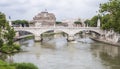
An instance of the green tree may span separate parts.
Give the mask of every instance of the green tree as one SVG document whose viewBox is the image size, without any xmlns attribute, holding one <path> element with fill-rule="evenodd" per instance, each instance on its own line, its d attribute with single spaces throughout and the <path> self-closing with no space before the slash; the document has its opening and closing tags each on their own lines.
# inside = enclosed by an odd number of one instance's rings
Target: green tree
<svg viewBox="0 0 120 69">
<path fill-rule="evenodd" d="M 0 12 L 0 29 L 3 29 L 5 27 L 6 23 L 6 19 L 5 14 L 4 14 Z"/>
<path fill-rule="evenodd" d="M 102 25 L 102 29 L 107 30 L 111 29 L 112 28 L 112 24 L 111 26 L 112 22 L 109 14 L 106 15 L 104 15 L 101 20 Z"/>
<path fill-rule="evenodd" d="M 79 26 L 83 26 L 83 25 L 80 19 L 76 21 L 75 20 L 74 25 Z"/>
<path fill-rule="evenodd" d="M 75 21 L 74 24 L 81 24 L 83 23 L 79 21 Z"/>
<path fill-rule="evenodd" d="M 3 33 L 5 32 L 3 32 L 5 28 L 6 24 L 6 18 L 4 14 L 0 12 L 0 47 L 2 47 L 4 42 L 3 39 Z"/>
<path fill-rule="evenodd" d="M 109 28 L 107 29 L 112 29 L 116 32 L 119 32 L 120 34 L 120 0 L 109 0 L 108 2 L 100 5 L 100 11 L 103 15 L 103 22 L 105 19 L 105 17 L 107 21 L 107 23 L 105 24 L 103 24 L 103 28 L 106 28 L 106 26 Z M 106 17 L 110 18 L 108 20 Z M 111 25 L 112 26 L 109 26 L 107 25 Z M 108 15 L 109 13 L 109 17 Z"/>
<path fill-rule="evenodd" d="M 13 41 L 15 36 L 15 32 L 14 29 L 12 27 L 10 27 L 6 19 L 5 15 L 3 13 L 0 13 L 0 41 L 1 42 L 0 45 L 2 46 L 3 45 L 3 43 L 7 43 L 8 45 L 13 45 L 14 42 Z M 3 41 L 3 40 L 5 40 Z M 5 42 L 4 41 L 5 41 Z"/>
<path fill-rule="evenodd" d="M 27 26 L 28 27 L 29 26 L 29 22 L 26 20 L 16 20 L 11 22 L 15 25 L 22 25 L 22 27 Z"/>
<path fill-rule="evenodd" d="M 99 15 L 100 16 L 96 15 L 94 16 L 89 20 L 88 19 L 84 21 L 85 24 L 91 27 L 97 27 L 97 23 L 99 17 L 101 21 L 101 16 Z"/>
<path fill-rule="evenodd" d="M 15 44 L 14 43 L 15 32 L 13 28 L 9 26 L 9 24 L 6 19 L 4 14 L 2 13 L 0 13 L 0 51 L 6 53 L 18 52 L 20 50 L 20 46 Z"/>
<path fill-rule="evenodd" d="M 90 20 L 88 19 L 84 21 L 85 25 L 88 26 L 86 25 L 90 26 Z"/>
<path fill-rule="evenodd" d="M 8 24 L 6 30 L 8 31 L 5 31 L 4 37 L 6 41 L 7 45 L 12 46 L 14 42 L 15 32 L 13 28 L 11 28 Z"/>
<path fill-rule="evenodd" d="M 90 21 L 89 25 L 92 27 L 97 27 L 98 16 L 97 15 L 93 17 L 92 18 Z"/>
<path fill-rule="evenodd" d="M 61 24 L 63 22 L 57 21 L 56 20 L 56 24 Z"/>
</svg>

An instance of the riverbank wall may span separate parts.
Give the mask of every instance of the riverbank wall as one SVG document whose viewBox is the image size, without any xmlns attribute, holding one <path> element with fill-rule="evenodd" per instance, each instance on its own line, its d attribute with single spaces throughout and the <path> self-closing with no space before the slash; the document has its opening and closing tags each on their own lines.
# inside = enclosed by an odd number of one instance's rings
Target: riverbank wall
<svg viewBox="0 0 120 69">
<path fill-rule="evenodd" d="M 120 48 L 120 43 L 117 43 L 105 40 L 92 37 L 89 38 L 95 41 L 96 41 L 107 44 L 115 46 L 119 46 Z"/>
</svg>

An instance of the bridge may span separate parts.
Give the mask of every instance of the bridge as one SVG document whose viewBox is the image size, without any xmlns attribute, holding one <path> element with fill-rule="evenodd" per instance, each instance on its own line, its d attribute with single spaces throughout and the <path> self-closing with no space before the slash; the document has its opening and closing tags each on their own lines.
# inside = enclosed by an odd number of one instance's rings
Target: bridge
<svg viewBox="0 0 120 69">
<path fill-rule="evenodd" d="M 74 35 L 80 32 L 81 31 L 89 31 L 94 32 L 100 35 L 104 34 L 103 33 L 103 31 L 99 28 L 101 27 L 14 27 L 14 30 L 17 31 L 26 31 L 32 33 L 35 37 L 35 41 L 40 41 L 41 39 L 41 34 L 45 32 L 53 30 L 55 31 L 59 30 L 57 31 L 62 31 L 67 34 L 68 34 L 68 38 L 67 39 L 71 41 L 72 40 L 74 40 Z"/>
</svg>

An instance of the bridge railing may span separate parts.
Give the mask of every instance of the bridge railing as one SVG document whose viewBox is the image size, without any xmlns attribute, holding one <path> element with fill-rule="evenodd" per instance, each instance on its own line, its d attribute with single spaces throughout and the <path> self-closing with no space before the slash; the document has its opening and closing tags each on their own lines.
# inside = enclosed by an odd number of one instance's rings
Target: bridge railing
<svg viewBox="0 0 120 69">
<path fill-rule="evenodd" d="M 49 29 L 47 28 L 52 29 L 100 29 L 97 27 L 14 27 L 14 29 L 34 29 L 32 28 L 37 29 Z"/>
<path fill-rule="evenodd" d="M 84 30 L 97 32 L 97 33 L 104 34 L 104 32 L 98 27 L 15 27 L 13 28 L 17 31 L 22 30 L 29 31 L 27 30 L 31 31 L 40 30 L 38 31 L 43 30 L 64 30 L 71 31 L 69 30 L 75 31 L 79 31 L 83 30 L 84 32 Z"/>
</svg>

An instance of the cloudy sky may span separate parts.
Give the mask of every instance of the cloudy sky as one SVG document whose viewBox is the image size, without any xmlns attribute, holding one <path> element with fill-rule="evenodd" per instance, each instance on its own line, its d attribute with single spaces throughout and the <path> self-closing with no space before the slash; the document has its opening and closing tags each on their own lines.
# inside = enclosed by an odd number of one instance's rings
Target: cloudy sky
<svg viewBox="0 0 120 69">
<path fill-rule="evenodd" d="M 11 16 L 12 20 L 21 19 L 32 20 L 33 16 L 37 15 L 40 12 L 45 10 L 46 8 L 48 12 L 54 13 L 58 21 L 59 20 L 69 19 L 76 18 L 80 18 L 85 19 L 90 18 L 98 13 L 95 12 L 98 11 L 99 7 L 99 4 L 102 3 L 109 1 L 107 0 L 0 0 L 0 11 L 6 14 L 7 18 L 9 16 Z"/>
</svg>

